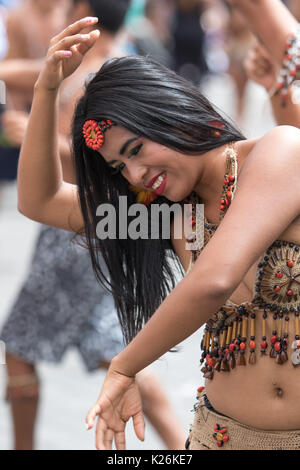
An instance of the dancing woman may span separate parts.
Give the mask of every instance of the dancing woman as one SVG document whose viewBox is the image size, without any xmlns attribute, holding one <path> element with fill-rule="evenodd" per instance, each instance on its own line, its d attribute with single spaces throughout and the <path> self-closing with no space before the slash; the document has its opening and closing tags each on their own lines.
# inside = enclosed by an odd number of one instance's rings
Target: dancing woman
<svg viewBox="0 0 300 470">
<path fill-rule="evenodd" d="M 142 57 L 127 57 L 108 61 L 90 82 L 75 111 L 73 127 L 73 144 L 78 185 L 63 183 L 57 148 L 57 96 L 61 82 L 79 66 L 83 56 L 99 37 L 98 29 L 83 37 L 80 32 L 87 24 L 96 25 L 97 19 L 85 18 L 69 27 L 52 40 L 45 65 L 36 84 L 31 116 L 20 159 L 18 186 L 20 211 L 27 216 L 47 224 L 77 232 L 84 230 L 96 275 L 106 283 L 97 258 L 100 249 L 108 268 L 111 288 L 128 346 L 113 359 L 100 395 L 86 418 L 90 429 L 98 415 L 96 438 L 98 449 L 110 449 L 114 439 L 118 450 L 125 447 L 125 424 L 132 417 L 137 438 L 144 440 L 144 424 L 140 398 L 135 379 L 137 373 L 197 330 L 206 323 L 201 360 L 206 381 L 205 390 L 201 390 L 189 442 L 189 449 L 300 448 L 300 418 L 298 369 L 300 340 L 299 319 L 299 281 L 300 215 L 299 170 L 300 135 L 298 129 L 286 126 L 276 128 L 260 139 L 248 140 L 205 99 L 196 88 L 161 65 Z M 118 216 L 119 196 L 126 195 L 130 203 L 136 200 L 130 184 L 157 197 L 151 204 L 188 201 L 192 209 L 192 232 L 197 224 L 195 213 L 197 201 L 205 204 L 205 248 L 193 245 L 194 253 L 186 249 L 186 239 L 176 239 L 173 231 L 172 240 L 117 239 L 101 240 L 96 236 L 97 208 L 102 203 L 113 203 Z M 187 274 L 168 296 L 168 288 L 175 284 L 169 256 L 170 252 L 180 260 Z M 197 234 L 190 233 L 187 240 L 192 243 Z"/>
</svg>

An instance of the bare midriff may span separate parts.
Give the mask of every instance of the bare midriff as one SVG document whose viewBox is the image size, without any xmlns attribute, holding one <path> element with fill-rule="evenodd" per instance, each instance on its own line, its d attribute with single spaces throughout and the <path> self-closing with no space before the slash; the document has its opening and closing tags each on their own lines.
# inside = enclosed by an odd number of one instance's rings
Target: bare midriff
<svg viewBox="0 0 300 470">
<path fill-rule="evenodd" d="M 259 429 L 270 430 L 291 430 L 300 429 L 300 368 L 295 368 L 290 360 L 280 366 L 267 354 L 261 358 L 257 352 L 257 362 L 253 365 L 248 363 L 249 353 L 246 352 L 246 366 L 237 366 L 229 372 L 215 372 L 213 381 L 205 380 L 206 393 L 215 410 L 242 423 Z M 267 324 L 267 334 L 271 335 L 271 319 Z M 260 325 L 257 325 L 257 338 L 261 337 Z M 290 337 L 293 337 L 293 328 L 290 328 Z"/>
<path fill-rule="evenodd" d="M 249 364 L 249 347 L 245 354 L 246 366 L 237 366 L 229 372 L 215 372 L 213 380 L 206 380 L 205 385 L 206 394 L 215 410 L 246 425 L 265 430 L 300 430 L 300 424 L 300 365 L 295 368 L 290 359 L 292 352 L 291 344 L 295 335 L 293 318 L 289 322 L 289 346 L 287 351 L 289 360 L 283 364 L 278 364 L 269 355 L 269 350 L 263 356 L 258 348 L 255 364 Z M 241 284 L 231 297 L 231 301 L 237 305 L 251 299 L 254 274 L 256 270 L 256 264 L 249 271 Z M 255 335 L 258 346 L 262 337 L 262 322 L 257 320 Z M 269 315 L 266 324 L 266 334 L 268 342 L 272 334 L 272 315 Z M 263 310 L 256 311 L 257 318 L 261 318 Z"/>
</svg>

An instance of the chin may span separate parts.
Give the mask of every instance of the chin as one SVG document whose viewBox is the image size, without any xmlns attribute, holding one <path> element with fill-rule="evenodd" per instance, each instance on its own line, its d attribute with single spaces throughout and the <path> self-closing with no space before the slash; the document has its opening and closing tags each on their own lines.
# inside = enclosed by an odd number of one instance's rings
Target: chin
<svg viewBox="0 0 300 470">
<path fill-rule="evenodd" d="M 166 192 L 162 195 L 165 197 L 170 201 L 175 203 L 182 202 L 190 193 L 187 194 L 182 192 L 180 193 L 177 191 L 164 191 Z"/>
</svg>

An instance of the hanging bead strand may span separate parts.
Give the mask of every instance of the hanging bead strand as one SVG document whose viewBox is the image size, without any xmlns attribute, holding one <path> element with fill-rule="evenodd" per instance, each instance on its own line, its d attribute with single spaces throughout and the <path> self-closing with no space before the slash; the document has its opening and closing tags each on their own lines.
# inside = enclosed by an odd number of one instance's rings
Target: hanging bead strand
<svg viewBox="0 0 300 470">
<path fill-rule="evenodd" d="M 272 325 L 272 329 L 271 344 L 270 357 L 275 358 L 276 358 L 276 352 L 274 346 L 276 342 L 277 338 L 277 316 L 275 313 L 273 316 Z"/>
<path fill-rule="evenodd" d="M 256 346 L 255 339 L 255 321 L 256 315 L 255 313 L 251 313 L 250 318 L 250 340 L 249 344 L 250 350 L 249 363 L 251 364 L 255 364 L 256 362 L 256 357 L 255 350 Z"/>
<path fill-rule="evenodd" d="M 261 352 L 263 356 L 264 354 L 265 356 L 268 345 L 268 344 L 266 340 L 267 339 L 266 334 L 266 325 L 267 313 L 265 309 L 264 312 L 262 316 L 262 335 L 261 348 Z"/>
</svg>

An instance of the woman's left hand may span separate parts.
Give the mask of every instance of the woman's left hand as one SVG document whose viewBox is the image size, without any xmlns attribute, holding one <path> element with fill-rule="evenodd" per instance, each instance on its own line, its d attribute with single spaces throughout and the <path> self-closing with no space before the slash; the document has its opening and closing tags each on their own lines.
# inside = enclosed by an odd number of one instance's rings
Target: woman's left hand
<svg viewBox="0 0 300 470">
<path fill-rule="evenodd" d="M 144 433 L 145 427 L 140 394 L 135 378 L 128 377 L 118 372 L 111 366 L 107 373 L 106 378 L 99 397 L 96 403 L 90 410 L 87 416 L 86 421 L 89 430 L 93 427 L 96 416 L 98 416 L 98 420 L 96 430 L 96 448 L 99 450 L 108 450 L 112 449 L 112 443 L 114 439 L 117 451 L 126 449 L 125 438 L 125 431 L 126 423 L 131 417 L 133 420 L 133 424 L 136 436 L 142 441 L 144 440 Z"/>
</svg>

